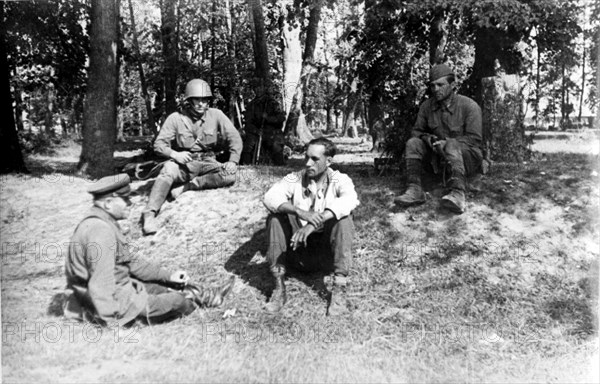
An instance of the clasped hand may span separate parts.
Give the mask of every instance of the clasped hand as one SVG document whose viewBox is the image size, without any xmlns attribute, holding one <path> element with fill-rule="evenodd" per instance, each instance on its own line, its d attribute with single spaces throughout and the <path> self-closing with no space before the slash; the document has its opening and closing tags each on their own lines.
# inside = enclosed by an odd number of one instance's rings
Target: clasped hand
<svg viewBox="0 0 600 384">
<path fill-rule="evenodd" d="M 301 219 L 311 224 L 316 228 L 320 227 L 324 222 L 324 215 L 323 213 L 300 210 L 297 212 L 297 216 Z"/>
</svg>

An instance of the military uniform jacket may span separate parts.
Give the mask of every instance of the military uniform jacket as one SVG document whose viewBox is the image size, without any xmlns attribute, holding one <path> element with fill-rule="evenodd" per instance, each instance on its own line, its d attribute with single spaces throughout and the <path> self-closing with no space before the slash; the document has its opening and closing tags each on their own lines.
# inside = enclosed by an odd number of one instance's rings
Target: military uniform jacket
<svg viewBox="0 0 600 384">
<path fill-rule="evenodd" d="M 154 148 L 155 152 L 169 158 L 172 151 L 171 142 L 175 141 L 175 150 L 181 150 L 193 152 L 218 152 L 225 149 L 229 150 L 229 161 L 239 163 L 243 145 L 242 140 L 237 130 L 227 116 L 220 110 L 213 108 L 209 108 L 199 120 L 193 121 L 187 114 L 180 112 L 175 112 L 169 115 L 165 121 L 154 143 Z"/>
<path fill-rule="evenodd" d="M 413 137 L 420 137 L 424 134 L 434 134 L 440 139 L 444 139 L 453 138 L 475 149 L 480 150 L 482 142 L 482 115 L 481 110 L 475 101 L 465 96 L 456 94 L 452 94 L 448 99 L 441 102 L 432 97 L 425 101 L 420 107 L 416 121 L 412 133 Z"/>
<path fill-rule="evenodd" d="M 100 208 L 94 206 L 77 227 L 70 241 L 65 267 L 68 288 L 72 290 L 80 305 L 92 311 L 95 316 L 109 325 L 115 324 L 124 325 L 135 319 L 147 304 L 148 295 L 142 281 L 168 282 L 170 275 L 168 271 L 158 266 L 139 259 L 139 255 L 130 253 L 124 236 L 116 221 L 106 212 Z"/>
</svg>

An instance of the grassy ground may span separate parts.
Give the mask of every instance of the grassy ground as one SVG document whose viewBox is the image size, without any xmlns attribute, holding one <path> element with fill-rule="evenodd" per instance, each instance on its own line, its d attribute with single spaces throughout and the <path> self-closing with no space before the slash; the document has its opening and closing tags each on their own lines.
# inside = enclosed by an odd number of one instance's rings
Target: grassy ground
<svg viewBox="0 0 600 384">
<path fill-rule="evenodd" d="M 525 164 L 497 164 L 481 182 L 482 191 L 469 193 L 466 214 L 457 216 L 438 209 L 441 186 L 433 180 L 426 182 L 430 198 L 425 205 L 404 210 L 392 207 L 393 194 L 403 192 L 398 176 L 380 176 L 372 169 L 368 143 L 343 142 L 339 168 L 354 179 L 361 202 L 355 213 L 356 233 L 349 299 L 352 313 L 336 319 L 325 317 L 330 281 L 326 276 L 293 274 L 288 278 L 289 302 L 280 314 L 267 314 L 263 307 L 273 288 L 266 263 L 265 211 L 260 199 L 268 187 L 294 167 L 242 167 L 236 185 L 228 189 L 185 193 L 177 201 L 166 203 L 160 216 L 162 228 L 154 237 L 142 237 L 138 221 L 152 182 L 135 182 L 134 209 L 127 227 L 133 249 L 142 257 L 176 268 L 188 269 L 195 281 L 215 282 L 233 274 L 239 277 L 232 297 L 222 308 L 196 311 L 191 316 L 168 324 L 101 330 L 89 324 L 68 323 L 60 317 L 56 302 L 64 287 L 63 265 L 68 239 L 91 200 L 84 191 L 89 182 L 69 175 L 79 150 L 71 146 L 50 157 L 29 158 L 32 176 L 3 176 L 1 185 L 2 291 L 2 377 L 5 382 L 193 382 L 597 382 L 598 345 L 592 303 L 598 277 L 591 272 L 599 256 L 597 155 L 570 153 L 537 154 L 534 160 Z"/>
</svg>

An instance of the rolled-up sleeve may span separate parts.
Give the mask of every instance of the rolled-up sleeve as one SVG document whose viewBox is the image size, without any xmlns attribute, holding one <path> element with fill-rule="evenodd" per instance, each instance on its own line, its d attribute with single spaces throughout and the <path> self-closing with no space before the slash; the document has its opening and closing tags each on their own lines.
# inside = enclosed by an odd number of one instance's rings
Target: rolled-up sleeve
<svg viewBox="0 0 600 384">
<path fill-rule="evenodd" d="M 286 202 L 291 202 L 292 200 L 295 188 L 300 176 L 297 174 L 292 173 L 273 185 L 267 192 L 264 197 L 263 202 L 265 206 L 270 212 L 275 213 L 280 205 Z"/>
<path fill-rule="evenodd" d="M 349 176 L 336 172 L 332 178 L 331 182 L 335 192 L 335 197 L 330 200 L 326 199 L 325 209 L 330 210 L 335 215 L 337 220 L 339 220 L 349 215 L 359 204 L 358 197 L 353 182 Z"/>
</svg>

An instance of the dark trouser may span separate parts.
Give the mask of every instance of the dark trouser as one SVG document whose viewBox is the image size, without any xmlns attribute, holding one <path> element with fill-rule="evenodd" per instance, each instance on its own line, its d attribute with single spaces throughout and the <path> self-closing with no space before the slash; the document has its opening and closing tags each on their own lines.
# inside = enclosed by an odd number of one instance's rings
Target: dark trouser
<svg viewBox="0 0 600 384">
<path fill-rule="evenodd" d="M 236 174 L 225 174 L 221 163 L 211 158 L 206 158 L 201 160 L 194 160 L 184 165 L 181 165 L 172 160 L 165 163 L 154 183 L 149 198 L 149 200 L 144 212 L 158 212 L 166 199 L 173 185 L 189 182 L 190 189 L 195 190 L 219 188 L 234 185 L 236 178 Z"/>
<path fill-rule="evenodd" d="M 158 284 L 150 283 L 143 283 L 148 293 L 148 302 L 146 306 L 138 316 L 139 318 L 146 319 L 152 323 L 158 323 L 167 321 L 191 314 L 195 309 L 192 299 L 186 299 L 184 295 L 180 292 L 170 290 L 166 287 Z"/>
<path fill-rule="evenodd" d="M 352 242 L 354 234 L 354 225 L 350 216 L 338 220 L 332 219 L 326 222 L 322 231 L 313 233 L 308 237 L 307 246 L 300 245 L 296 251 L 292 251 L 289 244 L 292 236 L 300 227 L 295 216 L 283 214 L 271 214 L 267 220 L 268 242 L 267 257 L 271 267 L 282 265 L 305 272 L 320 271 L 333 272 L 347 277 L 352 259 Z"/>
<path fill-rule="evenodd" d="M 276 165 L 285 165 L 284 148 L 285 143 L 282 135 L 272 134 L 263 135 L 261 146 L 269 155 L 272 161 Z M 249 133 L 245 136 L 243 151 L 241 157 L 241 164 L 252 164 L 254 156 L 259 140 L 259 136 L 257 134 Z"/>
<path fill-rule="evenodd" d="M 449 183 L 450 188 L 464 191 L 466 188 L 466 177 L 481 171 L 482 155 L 480 150 L 463 143 L 455 139 L 447 139 L 444 149 L 445 159 L 450 168 L 451 176 Z M 436 155 L 424 140 L 413 137 L 406 142 L 406 152 L 407 170 L 409 178 L 409 182 L 415 182 L 410 180 L 411 177 L 415 178 L 414 173 L 422 171 L 424 161 L 431 161 Z M 420 169 L 413 169 L 415 165 Z"/>
</svg>

